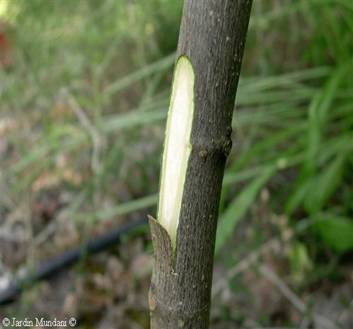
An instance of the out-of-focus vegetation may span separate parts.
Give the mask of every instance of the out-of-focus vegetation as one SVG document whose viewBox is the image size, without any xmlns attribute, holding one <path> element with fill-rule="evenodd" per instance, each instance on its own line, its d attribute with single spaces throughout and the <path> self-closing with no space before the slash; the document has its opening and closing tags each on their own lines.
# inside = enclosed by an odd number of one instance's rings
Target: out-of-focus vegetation
<svg viewBox="0 0 353 329">
<path fill-rule="evenodd" d="M 349 0 L 254 1 L 234 118 L 234 144 L 225 175 L 216 245 L 217 250 L 212 328 L 251 328 L 274 325 L 326 328 L 349 328 L 347 317 L 352 308 L 352 289 L 345 288 L 352 281 L 353 221 L 353 103 L 352 65 L 353 49 L 353 3 Z M 15 270 L 26 262 L 30 264 L 86 237 L 94 230 L 103 231 L 128 219 L 155 211 L 164 128 L 170 92 L 170 85 L 181 12 L 181 1 L 164 0 L 134 1 L 116 0 L 88 1 L 0 0 L 0 31 L 10 42 L 0 50 L 7 59 L 0 61 L 0 225 L 0 268 Z M 96 327 L 113 306 L 129 299 L 128 292 L 122 297 L 112 297 L 100 305 L 94 316 L 78 308 L 75 314 L 82 319 L 82 327 Z M 123 313 L 118 321 L 132 321 L 120 328 L 143 328 L 147 321 L 146 302 Z M 142 290 L 140 298 L 146 294 L 148 285 L 132 284 L 131 290 Z M 150 252 L 150 244 L 144 241 L 137 249 L 143 254 Z M 34 301 L 28 298 L 22 304 L 25 315 Z M 123 248 L 119 252 L 127 263 L 132 253 Z M 22 250 L 14 261 L 13 248 Z M 273 242 L 280 244 L 280 248 L 271 248 Z M 261 284 L 266 278 L 273 286 Z M 339 300 L 333 306 L 326 301 L 331 300 Z M 233 267 L 242 263 L 245 268 Z M 338 295 L 341 290 L 349 295 Z"/>
</svg>

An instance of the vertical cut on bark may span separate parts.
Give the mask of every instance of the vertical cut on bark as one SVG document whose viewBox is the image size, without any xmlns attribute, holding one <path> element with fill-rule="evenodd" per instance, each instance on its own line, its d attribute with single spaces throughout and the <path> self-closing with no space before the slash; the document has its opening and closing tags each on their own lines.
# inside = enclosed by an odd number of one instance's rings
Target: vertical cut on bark
<svg viewBox="0 0 353 329">
<path fill-rule="evenodd" d="M 158 221 L 150 217 L 150 223 L 155 260 L 149 297 L 152 329 L 172 329 L 176 328 L 207 329 L 209 324 L 210 296 L 212 280 L 213 257 L 219 202 L 225 162 L 231 148 L 231 126 L 235 97 L 251 7 L 251 0 L 185 0 L 184 5 L 178 46 L 176 67 L 173 84 L 173 92 L 168 117 L 166 138 L 164 151 Z"/>
<path fill-rule="evenodd" d="M 161 225 L 163 225 L 169 234 L 173 245 L 175 247 L 176 232 L 178 224 L 184 183 L 186 174 L 187 164 L 191 150 L 190 136 L 193 116 L 194 102 L 194 74 L 192 66 L 189 60 L 184 55 L 178 59 L 175 69 L 170 107 L 168 115 L 163 158 L 159 200 L 158 219 Z"/>
</svg>

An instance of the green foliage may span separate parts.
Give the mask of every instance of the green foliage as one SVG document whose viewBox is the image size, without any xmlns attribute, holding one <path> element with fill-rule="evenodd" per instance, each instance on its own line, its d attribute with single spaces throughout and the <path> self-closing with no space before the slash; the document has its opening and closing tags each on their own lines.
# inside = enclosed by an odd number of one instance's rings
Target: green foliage
<svg viewBox="0 0 353 329">
<path fill-rule="evenodd" d="M 76 210 L 73 218 L 82 222 L 86 217 L 91 221 L 112 219 L 156 204 L 164 125 L 169 99 L 171 77 L 181 12 L 181 1 L 155 0 L 146 2 L 122 0 L 80 1 L 8 0 L 8 10 L 6 18 L 13 27 L 13 67 L 0 71 L 1 120 L 10 119 L 15 121 L 18 127 L 5 133 L 12 150 L 9 157 L 0 155 L 0 167 L 6 174 L 0 176 L 0 182 L 10 199 L 20 203 L 45 174 L 59 183 L 60 188 L 67 188 L 76 195 L 69 205 Z M 238 93 L 233 124 L 235 145 L 228 161 L 222 194 L 221 212 L 217 236 L 217 250 L 228 243 L 241 219 L 247 218 L 249 208 L 257 203 L 257 194 L 265 184 L 271 193 L 271 212 L 287 215 L 291 227 L 308 219 L 316 224 L 301 234 L 292 251 L 293 271 L 303 272 L 309 262 L 316 262 L 312 249 L 329 250 L 339 253 L 351 251 L 353 156 L 353 97 L 351 80 L 353 44 L 352 2 L 348 0 L 287 1 L 278 2 L 272 1 L 255 1 Z M 86 126 L 69 103 L 67 93 L 74 99 L 90 124 Z M 81 183 L 68 182 L 63 173 L 69 170 L 80 177 Z M 0 207 L 12 207 L 7 198 L 0 194 Z M 322 214 L 329 219 L 317 223 L 317 216 Z M 63 168 L 59 159 L 67 159 Z"/>
<path fill-rule="evenodd" d="M 317 220 L 314 225 L 315 230 L 319 233 L 324 242 L 334 250 L 339 253 L 343 253 L 348 251 L 353 250 L 353 222 L 351 218 L 341 217 L 334 214 L 320 214 L 316 216 Z"/>
<path fill-rule="evenodd" d="M 305 208 L 309 213 L 314 214 L 321 211 L 340 186 L 342 181 L 342 176 L 344 161 L 344 156 L 340 155 L 324 168 L 322 172 L 316 175 L 309 180 L 309 186 L 305 200 Z"/>
<path fill-rule="evenodd" d="M 256 197 L 260 189 L 265 185 L 275 172 L 275 167 L 269 167 L 264 170 L 264 172 L 260 174 L 251 181 L 243 190 L 239 192 L 236 198 L 232 201 L 228 207 L 223 213 L 219 220 L 217 232 L 216 243 L 216 254 L 222 246 L 226 243 L 228 238 L 231 236 L 234 229 L 239 220 L 242 219 L 256 199 Z"/>
</svg>

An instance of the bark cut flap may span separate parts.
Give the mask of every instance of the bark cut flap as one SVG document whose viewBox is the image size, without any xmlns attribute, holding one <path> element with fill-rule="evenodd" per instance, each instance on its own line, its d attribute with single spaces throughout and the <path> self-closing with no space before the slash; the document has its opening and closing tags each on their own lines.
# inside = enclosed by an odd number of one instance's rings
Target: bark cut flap
<svg viewBox="0 0 353 329">
<path fill-rule="evenodd" d="M 173 251 L 170 237 L 168 233 L 164 227 L 155 219 L 152 216 L 148 215 L 152 238 L 152 242 L 154 251 L 155 260 L 155 264 L 161 272 L 158 273 L 171 273 L 173 270 Z"/>
</svg>

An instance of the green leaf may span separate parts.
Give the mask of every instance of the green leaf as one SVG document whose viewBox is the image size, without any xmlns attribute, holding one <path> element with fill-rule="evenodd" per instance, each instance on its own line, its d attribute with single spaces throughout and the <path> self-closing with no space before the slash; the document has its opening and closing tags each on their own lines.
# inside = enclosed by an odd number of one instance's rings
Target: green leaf
<svg viewBox="0 0 353 329">
<path fill-rule="evenodd" d="M 254 201 L 259 191 L 273 175 L 275 171 L 275 166 L 271 166 L 266 168 L 263 173 L 253 179 L 241 192 L 230 205 L 225 211 L 223 215 L 220 218 L 217 231 L 216 242 L 216 253 L 220 250 L 232 233 L 235 227 L 239 221 L 247 212 Z"/>
<path fill-rule="evenodd" d="M 298 184 L 294 192 L 293 193 L 289 198 L 285 206 L 285 212 L 287 216 L 290 216 L 295 210 L 301 206 L 310 189 L 312 179 L 302 181 L 300 184 Z"/>
<path fill-rule="evenodd" d="M 344 153 L 343 155 L 338 155 L 331 163 L 324 167 L 323 171 L 319 174 L 314 176 L 307 176 L 302 178 L 295 189 L 293 193 L 289 198 L 285 207 L 285 213 L 289 216 L 304 203 L 305 208 L 309 214 L 313 214 L 322 210 L 329 199 L 335 192 L 339 186 L 342 180 L 342 175 L 346 157 Z"/>
<path fill-rule="evenodd" d="M 330 78 L 322 91 L 314 96 L 309 108 L 309 116 L 308 121 L 309 125 L 308 130 L 309 133 L 308 138 L 308 145 L 306 165 L 306 170 L 313 172 L 316 166 L 316 160 L 319 150 L 324 129 L 327 122 L 329 111 L 336 96 L 338 88 L 346 70 L 346 66 L 342 65 Z"/>
<path fill-rule="evenodd" d="M 134 72 L 124 77 L 119 79 L 111 84 L 107 86 L 103 92 L 105 97 L 110 96 L 126 88 L 132 84 L 144 79 L 157 72 L 163 71 L 169 68 L 173 65 L 175 59 L 175 55 L 174 53 L 167 56 Z"/>
<path fill-rule="evenodd" d="M 313 227 L 327 245 L 329 247 L 339 253 L 343 253 L 348 251 L 353 250 L 353 220 L 349 218 L 336 216 L 336 215 L 326 215 L 318 221 L 313 225 Z"/>
<path fill-rule="evenodd" d="M 324 205 L 334 193 L 340 184 L 342 180 L 342 173 L 345 157 L 344 155 L 338 155 L 332 163 L 327 166 L 323 172 L 315 177 L 311 182 L 305 202 L 305 207 L 309 213 L 313 214 L 323 209 Z"/>
</svg>

